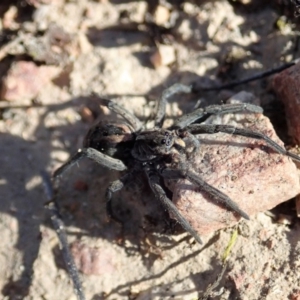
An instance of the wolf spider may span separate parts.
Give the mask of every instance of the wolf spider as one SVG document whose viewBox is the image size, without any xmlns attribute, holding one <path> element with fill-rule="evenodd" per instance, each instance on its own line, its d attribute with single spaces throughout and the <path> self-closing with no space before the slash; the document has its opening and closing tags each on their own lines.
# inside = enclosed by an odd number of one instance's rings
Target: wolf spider
<svg viewBox="0 0 300 300">
<path fill-rule="evenodd" d="M 187 179 L 209 195 L 212 199 L 246 219 L 250 219 L 247 212 L 243 211 L 236 203 L 225 194 L 207 183 L 192 169 L 190 164 L 197 149 L 201 146 L 196 135 L 203 134 L 212 134 L 220 132 L 248 137 L 262 140 L 272 149 L 295 160 L 300 161 L 300 157 L 286 150 L 264 134 L 247 129 L 238 128 L 230 125 L 218 125 L 197 123 L 199 120 L 214 114 L 219 114 L 243 112 L 256 113 L 263 113 L 263 108 L 250 104 L 233 104 L 213 105 L 196 109 L 192 112 L 179 117 L 171 127 L 163 128 L 166 104 L 169 98 L 176 93 L 192 93 L 192 87 L 180 84 L 175 84 L 163 92 L 158 104 L 154 129 L 145 129 L 142 123 L 131 113 L 111 100 L 101 99 L 102 103 L 123 118 L 123 122 L 117 123 L 110 123 L 100 122 L 89 130 L 84 140 L 83 147 L 73 157 L 54 172 L 53 181 L 57 183 L 57 179 L 70 168 L 86 157 L 109 169 L 127 172 L 118 179 L 110 183 L 106 191 L 107 210 L 110 214 L 112 194 L 120 190 L 135 176 L 139 173 L 144 173 L 155 196 L 182 226 L 188 232 L 193 236 L 198 243 L 202 243 L 201 238 L 186 219 L 179 211 L 168 196 L 163 180 Z M 71 267 L 71 276 L 74 282 L 76 278 L 72 277 L 73 270 Z M 55 204 L 55 196 L 50 203 Z M 57 225 L 58 234 L 61 228 Z"/>
<path fill-rule="evenodd" d="M 187 179 L 209 195 L 218 202 L 246 219 L 250 219 L 247 213 L 241 210 L 237 204 L 226 195 L 203 180 L 192 170 L 189 162 L 194 152 L 201 146 L 195 135 L 200 134 L 212 134 L 220 132 L 264 140 L 268 146 L 277 152 L 290 157 L 295 160 L 300 161 L 300 157 L 287 151 L 267 136 L 261 133 L 228 125 L 199 124 L 195 123 L 201 118 L 214 114 L 234 113 L 239 112 L 262 113 L 262 107 L 250 104 L 234 104 L 212 105 L 205 108 L 199 108 L 177 119 L 172 126 L 165 129 L 163 127 L 166 105 L 168 98 L 177 93 L 192 93 L 192 87 L 179 84 L 175 84 L 164 91 L 158 105 L 154 128 L 146 130 L 138 119 L 127 110 L 111 100 L 102 99 L 101 101 L 111 110 L 123 117 L 124 123 L 110 123 L 100 122 L 90 129 L 85 138 L 83 146 L 71 159 L 54 172 L 53 178 L 55 180 L 71 167 L 85 157 L 89 158 L 101 165 L 110 169 L 120 171 L 128 171 L 121 178 L 111 183 L 106 190 L 106 196 L 108 212 L 112 212 L 110 206 L 112 194 L 122 189 L 129 180 L 141 172 L 145 173 L 149 184 L 155 196 L 169 212 L 173 215 L 183 228 L 193 236 L 197 242 L 202 243 L 199 236 L 189 223 L 179 212 L 176 207 L 168 197 L 164 188 L 161 184 L 161 179 Z"/>
</svg>

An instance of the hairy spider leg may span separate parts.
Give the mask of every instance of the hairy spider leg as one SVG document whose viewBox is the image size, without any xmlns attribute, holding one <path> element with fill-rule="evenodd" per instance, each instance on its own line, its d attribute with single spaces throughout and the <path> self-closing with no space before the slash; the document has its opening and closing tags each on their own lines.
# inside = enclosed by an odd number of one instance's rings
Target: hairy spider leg
<svg viewBox="0 0 300 300">
<path fill-rule="evenodd" d="M 83 158 L 88 158 L 107 168 L 115 170 L 122 171 L 127 169 L 126 165 L 120 160 L 116 159 L 113 158 L 100 152 L 93 148 L 82 148 L 84 149 L 79 149 L 77 153 L 70 159 L 64 164 L 60 167 L 54 172 L 53 177 L 54 180 L 60 176 L 64 173 L 70 168 L 77 163 Z"/>
<path fill-rule="evenodd" d="M 161 128 L 163 124 L 165 116 L 166 105 L 168 101 L 169 98 L 178 93 L 191 93 L 192 91 L 192 86 L 189 86 L 181 84 L 175 84 L 163 91 L 158 103 L 158 107 L 155 120 L 155 127 Z"/>
<path fill-rule="evenodd" d="M 142 130 L 144 126 L 143 125 L 137 117 L 132 114 L 127 110 L 126 109 L 115 102 L 107 99 L 100 98 L 103 105 L 107 106 L 110 110 L 111 110 L 123 117 L 123 119 L 129 123 L 132 127 L 134 131 L 138 131 Z"/>
<path fill-rule="evenodd" d="M 190 113 L 188 113 L 178 118 L 172 126 L 172 128 L 184 128 L 189 125 L 193 123 L 199 119 L 203 117 L 215 114 L 223 114 L 243 112 L 258 113 L 263 113 L 263 109 L 259 106 L 254 105 L 246 103 L 239 103 L 237 104 L 232 104 L 214 105 L 208 106 L 204 108 L 200 108 Z"/>
<path fill-rule="evenodd" d="M 50 178 L 46 172 L 41 172 L 42 177 L 44 186 L 48 201 L 45 206 L 49 211 L 51 216 L 51 220 L 55 231 L 58 237 L 61 247 L 62 254 L 70 277 L 73 283 L 73 287 L 78 300 L 84 300 L 86 299 L 84 295 L 83 290 L 78 271 L 73 258 L 72 254 L 68 245 L 67 236 L 65 229 L 65 227 L 59 212 L 59 208 L 58 204 L 54 195 L 53 189 Z"/>
<path fill-rule="evenodd" d="M 154 170 L 147 164 L 144 168 L 144 170 L 147 176 L 149 184 L 155 196 L 162 204 L 168 212 L 172 214 L 185 230 L 191 234 L 199 244 L 202 244 L 202 241 L 200 237 L 197 232 L 193 229 L 189 222 L 182 216 L 172 201 L 167 197 L 166 193 L 160 184 L 160 177 L 158 173 Z"/>
<path fill-rule="evenodd" d="M 217 202 L 221 202 L 225 206 L 230 209 L 234 211 L 244 218 L 248 220 L 251 218 L 240 208 L 236 202 L 235 202 L 225 194 L 220 191 L 207 183 L 197 175 L 197 174 L 186 168 L 183 170 L 177 169 L 165 168 L 160 171 L 160 173 L 164 178 L 169 179 L 187 179 L 194 184 L 200 188 L 200 189 L 208 194 Z"/>
<path fill-rule="evenodd" d="M 184 129 L 193 134 L 202 134 L 206 133 L 208 134 L 212 134 L 220 132 L 247 137 L 262 140 L 271 148 L 275 151 L 279 153 L 287 156 L 292 159 L 300 162 L 300 158 L 299 156 L 288 151 L 282 147 L 274 141 L 267 136 L 259 132 L 256 132 L 248 129 L 238 128 L 234 126 L 230 125 L 224 125 L 204 124 L 193 124 L 188 126 Z"/>
</svg>

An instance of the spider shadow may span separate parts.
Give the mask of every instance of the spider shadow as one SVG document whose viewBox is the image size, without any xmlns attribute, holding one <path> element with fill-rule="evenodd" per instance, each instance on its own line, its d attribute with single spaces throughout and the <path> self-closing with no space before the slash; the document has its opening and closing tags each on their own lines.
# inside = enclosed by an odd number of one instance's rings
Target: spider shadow
<svg viewBox="0 0 300 300">
<path fill-rule="evenodd" d="M 18 281 L 11 277 L 7 279 L 7 283 L 2 289 L 2 295 L 7 297 L 7 299 L 15 299 L 20 296 L 24 297 L 28 295 L 31 282 L 33 265 L 38 255 L 40 240 L 40 226 L 43 221 L 43 198 L 37 177 L 37 166 L 46 164 L 44 157 L 40 155 L 41 149 L 37 149 L 33 142 L 29 142 L 15 136 L 7 134 L 1 134 L 1 141 L 2 144 L 1 149 L 2 154 L 0 158 L 1 170 L 1 179 L 3 182 L 1 189 L 2 198 L 1 205 L 2 218 L 3 222 L 7 227 L 8 233 L 3 234 L 3 242 L 7 242 L 7 248 L 14 247 L 23 255 L 19 257 L 12 258 L 14 251 L 7 253 L 8 261 L 13 258 L 16 265 L 19 264 L 22 266 Z M 10 216 L 16 219 L 16 224 L 12 227 L 8 225 L 12 222 Z M 9 241 L 4 241 L 7 236 L 11 237 Z"/>
<path fill-rule="evenodd" d="M 52 135 L 55 129 L 45 126 L 44 122 L 52 109 L 59 111 L 69 107 L 70 103 L 66 105 L 58 105 L 50 106 L 47 112 L 39 117 L 39 125 L 36 131 L 26 140 L 12 134 L 1 133 L 1 140 L 0 172 L 1 182 L 1 209 L 4 229 L 7 233 L 3 235 L 3 243 L 6 236 L 10 236 L 7 242 L 7 249 L 14 248 L 21 254 L 15 255 L 16 251 L 7 252 L 7 264 L 6 268 L 14 270 L 18 266 L 22 267 L 16 271 L 18 276 L 11 277 L 7 278 L 1 290 L 2 295 L 12 300 L 21 297 L 22 299 L 28 295 L 31 287 L 33 275 L 33 266 L 38 256 L 42 237 L 41 230 L 41 225 L 51 227 L 48 214 L 46 217 L 43 204 L 46 200 L 43 188 L 41 184 L 40 171 L 45 169 L 52 164 L 51 152 L 59 151 L 59 147 L 55 146 L 51 144 Z M 23 120 L 30 119 L 26 110 L 11 107 L 13 112 L 11 118 Z M 70 132 L 75 129 L 79 135 L 81 130 L 74 123 L 74 126 L 61 126 L 58 130 L 62 136 L 70 136 Z M 70 138 L 69 142 L 74 143 L 78 139 L 73 137 Z M 82 135 L 84 131 L 81 125 Z M 13 261 L 12 265 L 9 264 Z"/>
<path fill-rule="evenodd" d="M 48 112 L 40 117 L 38 128 L 29 141 L 14 135 L 2 133 L 1 138 L 0 174 L 1 180 L 1 208 L 3 224 L 6 234 L 3 234 L 3 243 L 6 243 L 6 249 L 15 248 L 21 254 L 16 257 L 12 257 L 16 251 L 7 252 L 7 263 L 13 261 L 15 265 L 7 265 L 6 267 L 13 270 L 19 264 L 22 268 L 17 279 L 11 277 L 7 279 L 1 290 L 2 295 L 10 299 L 16 299 L 16 297 L 26 297 L 29 292 L 32 280 L 34 262 L 37 258 L 39 253 L 39 246 L 42 238 L 40 230 L 41 225 L 52 227 L 49 220 L 49 216 L 45 214 L 45 210 L 43 204 L 46 200 L 40 178 L 40 171 L 51 165 L 51 153 L 59 151 L 59 147 L 52 145 L 53 134 L 59 133 L 60 138 L 68 136 L 68 141 L 64 138 L 64 142 L 76 144 L 77 137 L 86 132 L 88 126 L 85 123 L 62 126 L 55 128 L 46 127 L 44 122 L 50 112 L 66 109 L 72 105 L 73 100 L 66 104 L 50 106 Z M 26 111 L 22 110 L 19 115 L 15 110 L 15 117 L 22 119 L 28 118 Z M 10 236 L 9 240 L 5 241 L 6 236 Z"/>
<path fill-rule="evenodd" d="M 175 268 L 188 261 L 200 255 L 203 251 L 207 249 L 216 242 L 219 238 L 217 234 L 216 234 L 200 249 L 180 258 L 169 265 L 158 273 L 154 275 L 149 276 L 130 282 L 116 286 L 110 293 L 104 296 L 107 297 L 114 295 L 122 295 L 124 296 L 128 294 L 128 288 L 140 284 L 144 282 L 151 281 L 159 278 L 170 272 Z M 204 275 L 205 280 L 199 280 L 204 277 L 200 274 L 193 274 L 189 275 L 195 286 L 195 288 L 179 292 L 172 292 L 171 298 L 172 297 L 187 295 L 191 293 L 196 291 L 203 290 L 211 283 L 211 278 L 215 277 L 205 277 Z M 169 284 L 151 285 L 151 288 L 145 291 L 140 291 L 139 294 L 153 295 L 162 296 L 160 297 L 167 296 L 169 290 L 175 285 L 185 280 L 187 278 L 183 278 Z M 212 269 L 216 271 L 210 272 L 203 272 L 206 274 L 208 273 L 213 276 L 212 273 L 216 273 L 217 275 L 218 269 L 214 268 L 220 264 L 218 258 L 212 258 L 211 263 Z M 187 239 L 186 237 L 173 244 L 171 247 L 175 247 L 180 244 Z M 94 300 L 103 299 L 103 295 L 97 294 L 92 299 Z M 164 248 L 166 251 L 169 248 Z M 155 290 L 159 290 L 156 292 Z"/>
</svg>

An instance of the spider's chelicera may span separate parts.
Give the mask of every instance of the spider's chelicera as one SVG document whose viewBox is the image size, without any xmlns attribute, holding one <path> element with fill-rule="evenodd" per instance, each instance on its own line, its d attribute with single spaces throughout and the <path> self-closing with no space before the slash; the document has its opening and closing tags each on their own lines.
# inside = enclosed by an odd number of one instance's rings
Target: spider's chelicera
<svg viewBox="0 0 300 300">
<path fill-rule="evenodd" d="M 81 159 L 85 157 L 89 158 L 101 165 L 110 169 L 121 171 L 125 171 L 121 178 L 111 183 L 106 190 L 107 207 L 109 213 L 112 194 L 122 189 L 129 180 L 139 172 L 144 173 L 155 196 L 162 204 L 176 219 L 182 226 L 189 233 L 201 244 L 201 239 L 197 233 L 168 197 L 165 187 L 161 183 L 163 179 L 169 180 L 186 178 L 220 204 L 235 212 L 246 219 L 250 219 L 248 214 L 239 208 L 237 204 L 225 194 L 207 183 L 192 169 L 193 154 L 201 146 L 196 136 L 200 134 L 212 134 L 220 132 L 248 137 L 262 140 L 270 147 L 277 152 L 290 157 L 295 160 L 300 161 L 300 157 L 286 150 L 264 134 L 229 125 L 202 124 L 197 121 L 213 114 L 235 113 L 239 112 L 262 113 L 262 107 L 250 104 L 234 104 L 212 105 L 205 108 L 199 108 L 178 118 L 171 127 L 163 129 L 166 105 L 168 98 L 177 93 L 190 93 L 193 88 L 180 84 L 175 84 L 163 92 L 158 105 L 154 129 L 144 129 L 143 124 L 132 114 L 111 100 L 101 100 L 108 108 L 123 117 L 124 121 L 120 123 L 107 123 L 101 122 L 90 129 L 85 139 L 83 147 L 67 162 L 55 171 L 53 178 L 55 180 Z"/>
</svg>

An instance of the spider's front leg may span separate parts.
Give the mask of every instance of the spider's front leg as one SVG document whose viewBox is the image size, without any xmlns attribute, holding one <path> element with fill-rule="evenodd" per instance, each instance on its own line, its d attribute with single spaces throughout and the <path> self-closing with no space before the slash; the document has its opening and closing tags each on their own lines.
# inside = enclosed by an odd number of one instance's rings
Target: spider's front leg
<svg viewBox="0 0 300 300">
<path fill-rule="evenodd" d="M 192 134 L 214 134 L 220 132 L 252 138 L 265 141 L 264 142 L 271 148 L 275 151 L 283 155 L 285 155 L 295 160 L 300 162 L 300 158 L 299 156 L 288 151 L 282 147 L 270 138 L 262 133 L 253 131 L 248 129 L 240 128 L 230 125 L 225 125 L 205 124 L 193 124 L 188 126 L 182 131 L 182 135 L 186 131 Z"/>
<path fill-rule="evenodd" d="M 263 109 L 259 106 L 247 103 L 239 103 L 235 104 L 230 104 L 214 105 L 208 106 L 204 108 L 199 108 L 190 113 L 186 114 L 185 114 L 176 120 L 173 125 L 172 128 L 184 128 L 189 125 L 195 122 L 203 117 L 207 117 L 211 115 L 225 114 L 234 113 L 263 113 Z"/>
<path fill-rule="evenodd" d="M 155 119 L 155 127 L 161 128 L 163 124 L 165 116 L 166 106 L 167 103 L 169 98 L 176 94 L 181 93 L 191 93 L 192 91 L 192 86 L 189 86 L 181 84 L 175 84 L 170 87 L 165 90 L 164 90 L 158 103 L 158 107 Z"/>
<path fill-rule="evenodd" d="M 176 207 L 171 200 L 167 197 L 166 193 L 160 184 L 160 177 L 158 173 L 149 166 L 149 164 L 145 164 L 144 169 L 145 172 L 148 178 L 148 181 L 151 188 L 156 197 L 162 204 L 175 218 L 181 225 L 184 229 L 192 235 L 198 243 L 202 244 L 202 241 L 200 237 L 197 232 L 193 229 L 189 222 L 182 216 Z"/>
<path fill-rule="evenodd" d="M 111 100 L 101 98 L 101 100 L 102 104 L 106 106 L 112 111 L 123 117 L 124 120 L 127 121 L 128 125 L 129 123 L 134 130 L 135 131 L 139 131 L 144 128 L 143 127 L 143 126 L 139 119 L 123 107 L 119 105 L 115 102 Z"/>
</svg>

